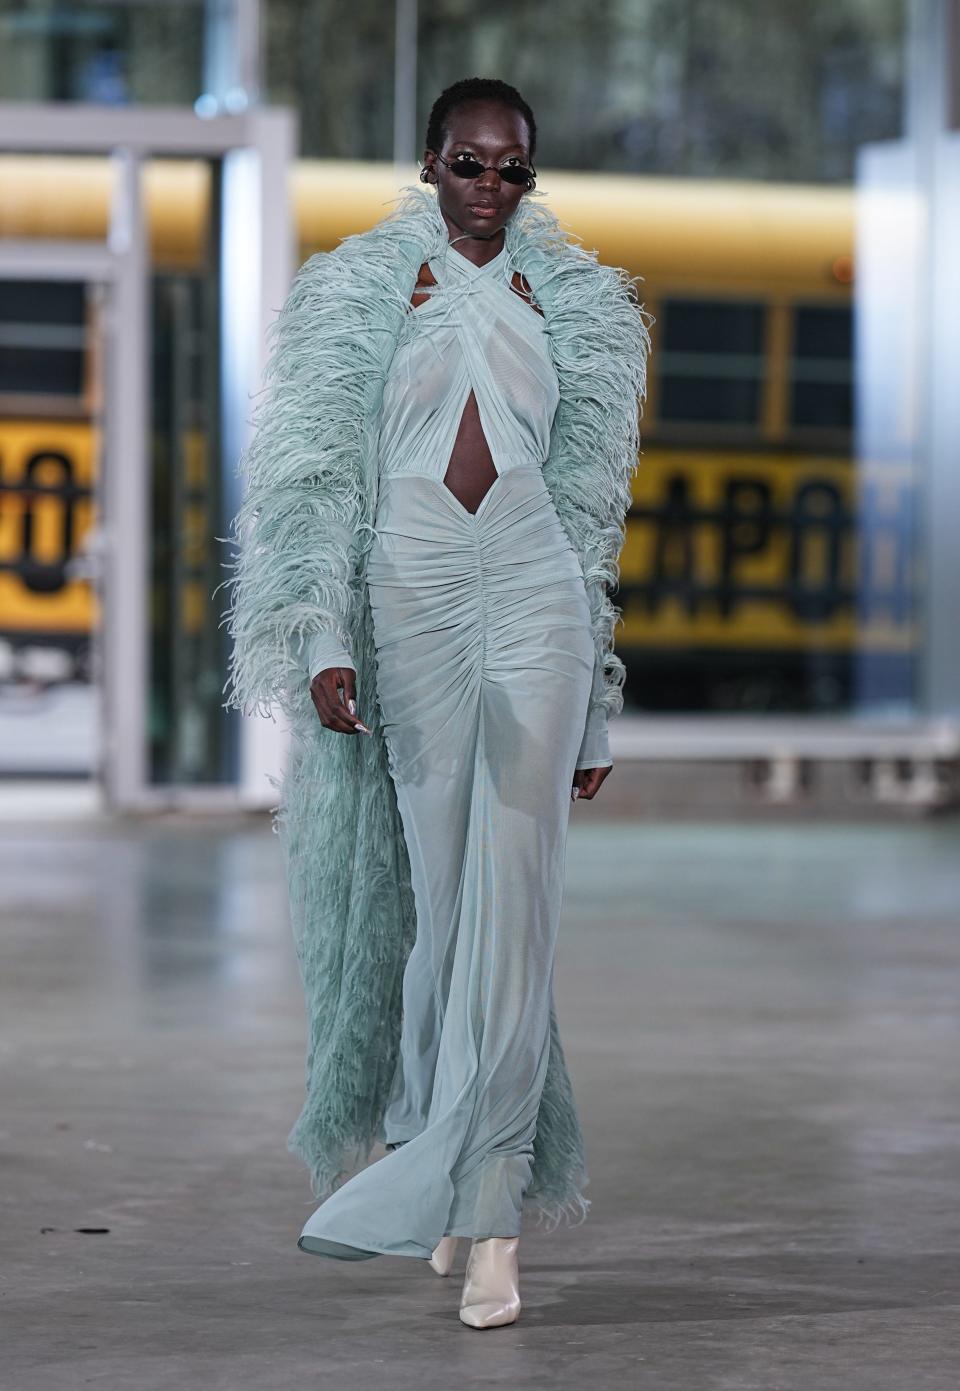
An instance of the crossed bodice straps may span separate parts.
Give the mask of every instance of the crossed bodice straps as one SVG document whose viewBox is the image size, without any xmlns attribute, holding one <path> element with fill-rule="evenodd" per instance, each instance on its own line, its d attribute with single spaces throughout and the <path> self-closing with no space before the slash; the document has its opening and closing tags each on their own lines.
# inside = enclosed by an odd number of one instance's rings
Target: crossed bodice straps
<svg viewBox="0 0 960 1391">
<path fill-rule="evenodd" d="M 520 465 L 541 466 L 547 456 L 552 422 L 560 396 L 544 319 L 511 287 L 506 248 L 484 266 L 476 266 L 451 245 L 428 263 L 437 284 L 424 287 L 425 302 L 409 310 L 385 386 L 379 434 L 379 463 L 382 477 L 411 472 L 443 479 L 471 389 L 475 394 L 482 428 L 498 474 Z"/>
</svg>

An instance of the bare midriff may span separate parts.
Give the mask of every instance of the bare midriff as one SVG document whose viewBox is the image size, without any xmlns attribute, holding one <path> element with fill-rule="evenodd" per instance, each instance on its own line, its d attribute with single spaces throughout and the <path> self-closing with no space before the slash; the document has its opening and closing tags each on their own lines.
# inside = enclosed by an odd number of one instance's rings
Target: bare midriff
<svg viewBox="0 0 960 1391">
<path fill-rule="evenodd" d="M 443 480 L 444 484 L 468 512 L 475 513 L 498 475 L 482 426 L 475 394 L 471 389 L 459 424 L 458 431 Z M 421 288 L 437 284 L 428 264 L 421 266 L 411 303 L 414 309 L 427 300 L 429 295 L 421 292 Z M 531 305 L 534 312 L 543 313 L 533 301 L 531 289 L 523 277 L 516 271 L 511 279 L 511 288 Z"/>
</svg>

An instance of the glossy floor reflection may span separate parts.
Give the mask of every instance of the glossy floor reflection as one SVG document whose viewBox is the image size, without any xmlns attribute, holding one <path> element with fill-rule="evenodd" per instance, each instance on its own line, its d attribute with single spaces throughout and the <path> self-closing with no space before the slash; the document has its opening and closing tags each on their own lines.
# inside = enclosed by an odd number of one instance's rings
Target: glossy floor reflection
<svg viewBox="0 0 960 1391">
<path fill-rule="evenodd" d="M 284 1146 L 302 1094 L 302 1004 L 284 908 L 278 843 L 262 821 L 4 828 L 0 1001 L 4 1376 L 14 1391 L 294 1388 L 532 1387 L 704 1391 L 955 1388 L 960 1360 L 960 836 L 956 822 L 866 827 L 602 823 L 577 808 L 556 980 L 559 1016 L 586 1131 L 593 1211 L 583 1227 L 547 1235 L 530 1226 L 521 1243 L 522 1316 L 515 1326 L 482 1334 L 462 1326 L 456 1313 L 465 1249 L 450 1280 L 439 1280 L 424 1263 L 389 1257 L 348 1267 L 298 1252 L 295 1238 L 313 1205 L 305 1172 Z"/>
</svg>

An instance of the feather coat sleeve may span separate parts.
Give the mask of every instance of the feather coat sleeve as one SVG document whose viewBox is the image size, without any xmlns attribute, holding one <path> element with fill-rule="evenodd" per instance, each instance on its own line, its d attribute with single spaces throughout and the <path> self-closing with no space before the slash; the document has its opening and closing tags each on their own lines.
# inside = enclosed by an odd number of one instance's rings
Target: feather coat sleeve
<svg viewBox="0 0 960 1391">
<path fill-rule="evenodd" d="M 227 622 L 232 644 L 228 703 L 243 710 L 267 712 L 275 704 L 290 714 L 301 703 L 309 678 L 324 666 L 354 665 L 350 647 L 356 612 L 356 543 L 363 512 L 361 406 L 350 400 L 350 364 L 324 352 L 326 336 L 319 328 L 337 294 L 339 279 L 348 280 L 338 255 L 319 253 L 301 265 L 277 319 L 271 324 L 265 382 L 253 419 L 254 434 L 239 467 L 246 477 L 245 496 L 233 522 L 236 549 Z"/>
<path fill-rule="evenodd" d="M 580 444 L 605 460 L 610 487 L 601 497 L 586 491 L 583 499 L 588 515 L 586 544 L 582 553 L 595 647 L 593 687 L 576 768 L 611 766 L 607 719 L 622 710 L 625 666 L 615 651 L 615 628 L 622 612 L 611 597 L 618 587 L 626 518 L 632 499 L 631 481 L 639 463 L 639 424 L 646 386 L 646 365 L 649 349 L 649 329 L 633 283 L 621 270 L 602 268 L 609 273 L 600 281 L 607 304 L 597 308 L 609 317 L 612 332 L 602 368 L 596 360 L 580 364 L 592 384 L 592 400 L 581 397 L 579 405 L 593 415 L 597 432 L 590 446 L 584 438 Z"/>
<path fill-rule="evenodd" d="M 546 311 L 561 396 L 544 473 L 554 504 L 580 559 L 590 606 L 595 652 L 593 685 L 576 768 L 609 766 L 608 718 L 622 711 L 625 666 L 614 650 L 614 633 L 621 611 L 611 598 L 619 583 L 619 562 L 632 495 L 631 482 L 638 465 L 641 412 L 646 393 L 646 374 L 652 319 L 640 302 L 636 281 L 623 269 L 598 264 L 595 253 L 566 244 L 562 256 L 535 269 L 534 288 Z M 531 209 L 531 217 L 550 217 L 541 209 Z"/>
</svg>

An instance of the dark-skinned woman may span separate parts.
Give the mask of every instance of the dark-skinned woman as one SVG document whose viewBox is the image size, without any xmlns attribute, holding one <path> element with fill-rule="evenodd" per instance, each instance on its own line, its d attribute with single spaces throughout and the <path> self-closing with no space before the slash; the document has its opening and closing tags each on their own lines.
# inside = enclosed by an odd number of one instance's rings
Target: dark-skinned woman
<svg viewBox="0 0 960 1391">
<path fill-rule="evenodd" d="M 333 1191 L 302 1227 L 301 1249 L 344 1260 L 391 1254 L 425 1257 L 442 1276 L 451 1270 L 458 1237 L 471 1239 L 459 1317 L 475 1329 L 512 1324 L 520 1313 L 518 1246 L 525 1199 L 540 1185 L 586 1216 L 581 1138 L 556 1026 L 553 979 L 570 806 L 594 799 L 611 769 L 606 716 L 619 708 L 623 669 L 613 652 L 610 599 L 636 451 L 648 336 L 633 284 L 570 242 L 551 215 L 533 202 L 536 124 L 520 93 L 498 80 L 468 79 L 443 92 L 431 112 L 418 188 L 397 213 L 352 242 L 357 256 L 378 250 L 385 302 L 400 290 L 405 303 L 383 364 L 370 436 L 374 478 L 359 499 L 371 519 L 364 545 L 350 552 L 348 492 L 330 514 L 339 527 L 313 582 L 317 622 L 301 625 L 301 658 L 316 716 L 328 739 L 384 741 L 415 909 L 416 937 L 402 961 L 400 1029 L 376 1123 L 387 1152 Z M 358 653 L 359 603 L 368 605 L 374 672 Z M 360 293 L 344 270 L 341 294 Z M 550 1187 L 548 1175 L 563 1172 L 566 1188 Z M 366 986 L 362 971 L 349 980 L 353 992 Z M 340 605 L 334 580 L 346 568 Z"/>
</svg>

